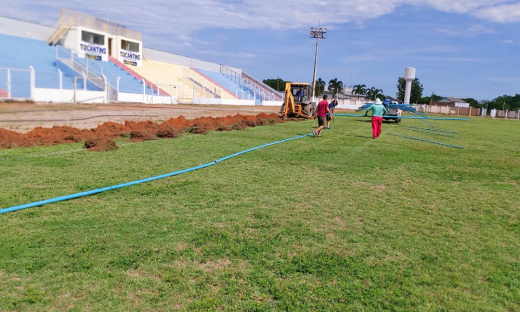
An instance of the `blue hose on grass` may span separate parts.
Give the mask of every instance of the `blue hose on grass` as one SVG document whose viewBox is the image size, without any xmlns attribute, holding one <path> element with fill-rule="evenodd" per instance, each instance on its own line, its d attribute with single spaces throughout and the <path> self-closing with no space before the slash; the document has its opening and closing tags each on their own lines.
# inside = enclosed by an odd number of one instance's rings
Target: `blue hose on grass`
<svg viewBox="0 0 520 312">
<path fill-rule="evenodd" d="M 188 172 L 193 171 L 211 166 L 223 161 L 239 155 L 273 145 L 289 141 L 304 138 L 313 134 L 307 134 L 278 141 L 251 148 L 216 160 L 212 162 L 197 166 L 169 173 L 148 178 L 115 185 L 83 192 L 53 198 L 12 207 L 0 209 L 0 214 L 11 212 L 28 208 L 30 208 L 67 200 L 79 198 L 125 187 L 137 184 L 144 183 L 177 175 Z"/>
<path fill-rule="evenodd" d="M 409 126 L 406 128 L 419 129 L 431 131 L 447 133 L 451 133 L 458 134 L 458 132 L 456 131 L 445 130 L 436 128 L 435 129 L 427 128 L 415 127 Z"/>
<path fill-rule="evenodd" d="M 463 147 L 449 144 L 441 142 L 434 141 L 418 138 L 401 135 L 393 133 L 387 133 L 390 135 L 416 140 L 431 143 L 441 145 L 453 148 L 463 149 Z"/>
<path fill-rule="evenodd" d="M 397 119 L 395 118 L 410 119 L 420 119 L 439 120 L 453 120 L 468 121 L 471 119 L 465 118 L 452 118 L 432 117 L 425 117 L 405 116 L 383 116 L 383 118 L 392 118 Z M 353 114 L 334 114 L 334 116 L 356 117 L 370 117 L 372 116 L 368 116 Z"/>
<path fill-rule="evenodd" d="M 443 132 L 439 132 L 426 130 L 419 129 L 411 127 L 406 127 L 405 130 L 417 132 L 429 134 L 439 136 L 449 137 L 453 138 L 457 138 L 457 136 L 449 134 Z"/>
<path fill-rule="evenodd" d="M 434 128 L 436 127 L 432 124 L 426 121 L 425 119 L 428 118 L 426 115 L 420 115 L 414 112 L 410 112 L 412 115 L 422 117 L 420 120 L 432 128 Z"/>
</svg>

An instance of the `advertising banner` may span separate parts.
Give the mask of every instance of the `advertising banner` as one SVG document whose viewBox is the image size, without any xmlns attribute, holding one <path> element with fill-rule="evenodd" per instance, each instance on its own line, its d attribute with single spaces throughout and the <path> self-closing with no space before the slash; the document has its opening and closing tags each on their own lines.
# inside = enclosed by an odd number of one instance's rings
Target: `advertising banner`
<svg viewBox="0 0 520 312">
<path fill-rule="evenodd" d="M 119 58 L 119 59 L 123 64 L 131 66 L 142 66 L 142 58 L 140 53 L 139 52 L 135 52 L 122 49 L 120 49 Z"/>
<path fill-rule="evenodd" d="M 96 44 L 88 43 L 81 41 L 80 44 L 80 48 L 78 54 L 79 57 L 85 57 L 96 60 L 104 61 L 108 61 L 108 52 L 106 46 Z"/>
</svg>

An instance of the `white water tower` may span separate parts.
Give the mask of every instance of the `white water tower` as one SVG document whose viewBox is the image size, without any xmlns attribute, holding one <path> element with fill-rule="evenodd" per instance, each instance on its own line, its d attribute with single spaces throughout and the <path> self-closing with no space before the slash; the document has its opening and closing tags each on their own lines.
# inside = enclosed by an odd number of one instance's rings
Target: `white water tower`
<svg viewBox="0 0 520 312">
<path fill-rule="evenodd" d="M 404 104 L 410 104 L 410 100 L 412 83 L 415 79 L 416 69 L 412 67 L 408 67 L 406 68 L 405 69 L 404 79 L 406 82 L 405 93 L 404 100 Z"/>
</svg>

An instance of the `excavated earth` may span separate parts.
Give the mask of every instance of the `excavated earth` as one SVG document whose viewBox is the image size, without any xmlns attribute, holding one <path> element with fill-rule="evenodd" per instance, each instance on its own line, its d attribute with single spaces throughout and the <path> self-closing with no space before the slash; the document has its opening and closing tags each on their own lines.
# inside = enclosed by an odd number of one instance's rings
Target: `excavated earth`
<svg viewBox="0 0 520 312">
<path fill-rule="evenodd" d="M 255 116 L 238 114 L 224 117 L 200 117 L 189 121 L 182 116 L 170 119 L 162 123 L 158 123 L 151 121 L 127 121 L 123 124 L 111 122 L 106 122 L 92 129 L 79 129 L 67 126 L 55 126 L 51 128 L 38 127 L 26 133 L 22 133 L 0 128 L 0 149 L 6 149 L 20 147 L 27 147 L 79 142 L 84 142 L 87 149 L 91 151 L 107 151 L 117 149 L 114 138 L 129 137 L 131 141 L 143 141 L 164 138 L 176 138 L 183 132 L 205 134 L 209 131 L 218 131 L 241 130 L 250 127 L 268 125 L 283 122 L 276 114 L 268 114 L 262 113 Z"/>
</svg>

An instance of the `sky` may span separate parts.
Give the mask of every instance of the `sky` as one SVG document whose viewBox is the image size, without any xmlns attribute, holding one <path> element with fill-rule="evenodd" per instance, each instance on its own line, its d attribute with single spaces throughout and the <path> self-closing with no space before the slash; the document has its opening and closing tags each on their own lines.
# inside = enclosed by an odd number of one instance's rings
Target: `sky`
<svg viewBox="0 0 520 312">
<path fill-rule="evenodd" d="M 0 15 L 51 26 L 57 22 L 60 6 L 111 20 L 143 33 L 143 46 L 155 49 L 237 67 L 260 79 L 278 78 L 298 82 L 312 82 L 316 40 L 309 37 L 309 28 L 320 25 L 328 29 L 325 40 L 320 40 L 319 47 L 317 77 L 327 81 L 336 77 L 346 85 L 364 84 L 382 89 L 386 95 L 395 96 L 398 77 L 403 76 L 405 67 L 416 67 L 418 77 L 424 86 L 423 96 L 435 95 L 490 100 L 500 95 L 520 93 L 520 1 L 498 0 L 287 0 L 280 1 L 264 0 L 196 0 L 184 1 L 170 0 L 124 1 L 102 0 L 78 1 L 0 0 Z"/>
</svg>

